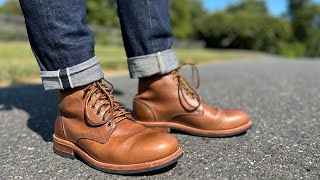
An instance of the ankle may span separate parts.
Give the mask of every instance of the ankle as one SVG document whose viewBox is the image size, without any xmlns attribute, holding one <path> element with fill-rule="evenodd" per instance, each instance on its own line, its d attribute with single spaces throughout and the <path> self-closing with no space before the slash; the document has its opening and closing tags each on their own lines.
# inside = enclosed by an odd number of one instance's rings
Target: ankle
<svg viewBox="0 0 320 180">
<path fill-rule="evenodd" d="M 138 94 L 139 93 L 146 91 L 149 87 L 149 86 L 158 81 L 162 79 L 162 77 L 166 76 L 167 75 L 169 74 L 162 74 L 164 75 L 158 74 L 156 74 L 151 76 L 139 78 L 138 90 Z"/>
<path fill-rule="evenodd" d="M 81 90 L 87 87 L 89 84 L 87 85 L 85 85 L 73 88 L 66 89 L 62 90 L 63 89 L 58 90 L 59 98 L 60 96 L 60 101 L 65 97 L 73 94 L 80 90 Z"/>
</svg>

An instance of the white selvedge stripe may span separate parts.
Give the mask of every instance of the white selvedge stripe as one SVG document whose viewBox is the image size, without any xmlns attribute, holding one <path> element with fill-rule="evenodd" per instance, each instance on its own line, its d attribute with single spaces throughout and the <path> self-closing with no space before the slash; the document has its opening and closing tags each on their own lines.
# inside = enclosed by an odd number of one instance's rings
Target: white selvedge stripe
<svg viewBox="0 0 320 180">
<path fill-rule="evenodd" d="M 72 83 L 69 71 L 69 67 L 67 67 L 66 70 L 69 83 L 71 88 L 75 88 L 74 87 Z"/>
<path fill-rule="evenodd" d="M 162 62 L 161 52 L 157 52 L 156 55 L 158 63 L 159 69 L 160 69 L 160 73 L 163 74 L 164 73 L 163 60 Z"/>
<path fill-rule="evenodd" d="M 61 89 L 64 90 L 61 79 L 60 78 L 60 68 L 57 72 L 57 75 Z"/>
</svg>

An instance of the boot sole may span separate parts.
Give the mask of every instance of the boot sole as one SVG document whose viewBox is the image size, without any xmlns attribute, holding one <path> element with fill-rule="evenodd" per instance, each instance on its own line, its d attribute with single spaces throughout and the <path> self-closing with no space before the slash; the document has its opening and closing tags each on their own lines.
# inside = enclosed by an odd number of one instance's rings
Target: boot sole
<svg viewBox="0 0 320 180">
<path fill-rule="evenodd" d="M 149 128 L 150 128 L 164 132 L 168 132 L 169 133 L 171 129 L 172 129 L 184 132 L 193 135 L 207 137 L 229 137 L 234 136 L 245 133 L 246 131 L 252 127 L 252 122 L 251 120 L 246 124 L 236 128 L 225 130 L 207 130 L 199 129 L 179 124 L 175 123 L 165 122 L 146 122 L 138 121 L 139 120 L 135 121 Z"/>
<path fill-rule="evenodd" d="M 53 134 L 53 150 L 56 154 L 66 158 L 75 159 L 75 153 L 81 157 L 87 164 L 93 168 L 107 173 L 116 174 L 120 174 L 125 175 L 143 173 L 158 170 L 173 164 L 179 160 L 183 155 L 183 151 L 180 146 L 177 151 L 170 155 L 161 159 L 153 161 L 136 164 L 122 165 L 104 163 L 96 160 L 72 142 L 59 138 Z"/>
</svg>

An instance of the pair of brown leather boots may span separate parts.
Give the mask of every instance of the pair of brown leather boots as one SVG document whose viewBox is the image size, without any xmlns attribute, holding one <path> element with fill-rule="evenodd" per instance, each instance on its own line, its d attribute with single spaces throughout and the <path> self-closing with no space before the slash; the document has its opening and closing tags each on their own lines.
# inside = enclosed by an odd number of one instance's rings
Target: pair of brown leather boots
<svg viewBox="0 0 320 180">
<path fill-rule="evenodd" d="M 136 115 L 135 121 L 129 112 L 114 99 L 113 92 L 113 87 L 109 87 L 100 80 L 86 86 L 60 92 L 59 114 L 56 120 L 53 146 L 54 152 L 62 156 L 71 158 L 75 158 L 75 153 L 85 160 L 88 164 L 95 168 L 109 173 L 126 174 L 140 173 L 154 170 L 162 168 L 174 163 L 182 156 L 183 152 L 176 138 L 168 133 L 172 129 L 177 129 L 195 135 L 213 137 L 223 137 L 235 135 L 244 132 L 253 125 L 246 113 L 238 110 L 224 110 L 208 106 L 203 102 L 199 96 L 179 73 L 179 69 L 165 75 L 157 75 L 139 80 L 139 90 L 134 99 L 134 111 Z"/>
</svg>

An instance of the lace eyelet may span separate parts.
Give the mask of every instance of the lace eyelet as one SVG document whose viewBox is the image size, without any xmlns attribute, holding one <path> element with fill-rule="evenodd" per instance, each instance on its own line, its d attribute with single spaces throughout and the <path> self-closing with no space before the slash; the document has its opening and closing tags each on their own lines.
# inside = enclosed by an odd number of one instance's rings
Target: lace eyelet
<svg viewBox="0 0 320 180">
<path fill-rule="evenodd" d="M 100 115 L 100 112 L 96 112 L 96 115 Z"/>
<path fill-rule="evenodd" d="M 93 109 L 95 109 L 95 106 L 93 105 L 90 107 Z"/>
<path fill-rule="evenodd" d="M 110 123 L 109 121 L 107 124 L 108 127 L 111 127 L 112 125 L 111 121 Z"/>
</svg>

